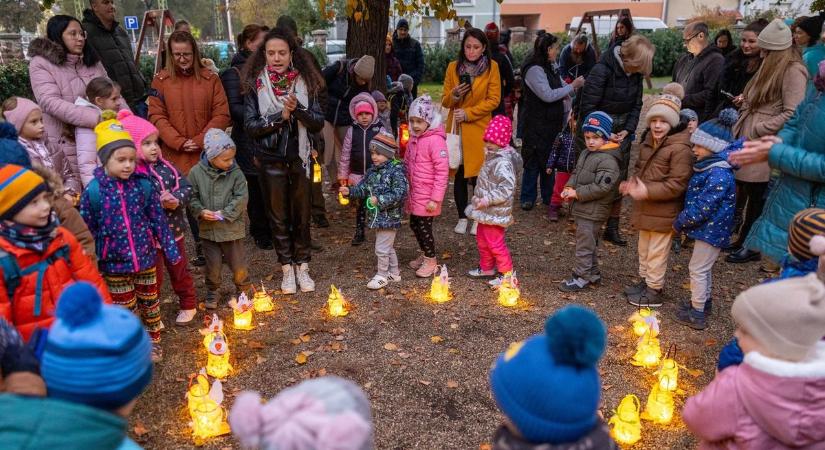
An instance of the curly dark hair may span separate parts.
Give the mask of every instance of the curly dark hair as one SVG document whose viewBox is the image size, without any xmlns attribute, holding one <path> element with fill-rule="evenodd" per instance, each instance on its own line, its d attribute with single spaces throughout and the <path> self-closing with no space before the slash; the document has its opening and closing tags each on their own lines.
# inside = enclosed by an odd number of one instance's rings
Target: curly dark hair
<svg viewBox="0 0 825 450">
<path fill-rule="evenodd" d="M 266 65 L 266 44 L 273 39 L 283 40 L 287 43 L 291 53 L 293 67 L 297 70 L 307 85 L 308 93 L 312 96 L 318 96 L 323 89 L 324 83 L 320 73 L 315 68 L 311 53 L 296 51 L 299 47 L 293 34 L 287 29 L 276 27 L 268 32 L 258 49 L 251 55 L 242 69 L 241 76 L 243 82 L 243 92 L 247 93 L 255 88 L 257 78 Z"/>
<path fill-rule="evenodd" d="M 47 39 L 61 46 L 65 53 L 70 54 L 63 40 L 62 34 L 73 21 L 78 23 L 82 27 L 82 23 L 77 19 L 71 16 L 65 15 L 55 15 L 48 20 L 46 28 L 46 35 Z M 83 64 L 88 67 L 96 65 L 100 60 L 99 56 L 87 39 L 84 45 L 82 59 Z"/>
</svg>

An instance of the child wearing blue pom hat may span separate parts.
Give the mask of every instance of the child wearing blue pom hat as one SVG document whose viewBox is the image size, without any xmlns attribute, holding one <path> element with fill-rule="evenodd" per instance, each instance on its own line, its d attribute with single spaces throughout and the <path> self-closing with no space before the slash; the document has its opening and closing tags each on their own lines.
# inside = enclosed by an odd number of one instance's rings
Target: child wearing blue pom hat
<svg viewBox="0 0 825 450">
<path fill-rule="evenodd" d="M 596 366 L 604 351 L 606 342 L 605 324 L 591 310 L 574 305 L 560 309 L 546 321 L 545 334 L 532 336 L 525 341 L 514 343 L 498 357 L 490 373 L 490 380 L 493 397 L 508 420 L 497 431 L 493 440 L 493 449 L 510 450 L 546 449 L 548 444 L 562 448 L 619 449 L 598 413 L 601 391 L 601 383 Z"/>
</svg>

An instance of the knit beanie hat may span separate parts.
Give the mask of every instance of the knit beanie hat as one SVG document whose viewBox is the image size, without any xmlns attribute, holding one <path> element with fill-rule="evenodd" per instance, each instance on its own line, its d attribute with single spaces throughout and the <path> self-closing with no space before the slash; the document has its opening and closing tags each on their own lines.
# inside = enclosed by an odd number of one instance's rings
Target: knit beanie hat
<svg viewBox="0 0 825 450">
<path fill-rule="evenodd" d="M 230 411 L 228 419 L 233 433 L 244 447 L 267 450 L 312 449 L 368 450 L 374 449 L 369 401 L 359 386 L 348 380 L 332 375 L 308 380 L 282 391 L 268 402 L 262 403 L 258 392 L 245 391 L 238 395 Z"/>
<path fill-rule="evenodd" d="M 355 105 L 354 112 L 356 116 L 356 118 L 359 114 L 363 113 L 367 113 L 372 115 L 376 115 L 371 104 L 367 102 L 362 101 Z"/>
<path fill-rule="evenodd" d="M 611 116 L 604 112 L 600 111 L 594 111 L 586 116 L 582 128 L 582 132 L 593 132 L 601 135 L 605 139 L 609 139 L 612 133 L 613 122 Z"/>
<path fill-rule="evenodd" d="M 371 92 L 371 95 L 376 102 L 386 102 L 387 100 L 385 96 L 381 91 L 375 90 Z"/>
<path fill-rule="evenodd" d="M 434 106 L 431 98 L 429 94 L 423 94 L 423 95 L 415 99 L 410 106 L 408 114 L 409 117 L 415 117 L 425 121 L 430 125 L 430 127 L 439 125 L 442 120 L 438 111 L 441 108 Z"/>
<path fill-rule="evenodd" d="M 490 380 L 493 397 L 501 410 L 524 438 L 530 442 L 558 444 L 576 441 L 593 429 L 597 422 L 601 390 L 600 380 L 596 366 L 605 349 L 606 333 L 604 325 L 592 310 L 572 304 L 559 310 L 546 321 L 545 334 L 532 336 L 525 341 L 513 344 L 498 357 L 490 373 Z"/>
<path fill-rule="evenodd" d="M 687 108 L 681 109 L 679 116 L 683 118 L 687 121 L 698 121 L 698 115 L 693 109 Z"/>
<path fill-rule="evenodd" d="M 31 160 L 26 149 L 20 143 L 18 139 L 18 135 L 13 125 L 7 122 L 2 122 L 0 125 L 0 164 L 13 164 L 25 167 L 31 167 Z"/>
<path fill-rule="evenodd" d="M 760 49 L 777 51 L 778 50 L 784 50 L 790 47 L 793 42 L 791 29 L 785 22 L 777 18 L 770 22 L 758 35 L 758 45 Z"/>
<path fill-rule="evenodd" d="M 353 72 L 361 78 L 367 80 L 371 80 L 374 74 L 375 60 L 371 55 L 365 55 L 358 59 L 353 68 Z"/>
<path fill-rule="evenodd" d="M 726 108 L 720 112 L 718 118 L 707 121 L 700 125 L 691 136 L 690 141 L 694 144 L 698 145 L 707 149 L 714 153 L 719 153 L 729 146 L 735 139 L 732 128 L 738 119 L 738 112 L 732 108 Z"/>
<path fill-rule="evenodd" d="M 206 160 L 212 160 L 223 153 L 228 149 L 237 147 L 229 135 L 223 130 L 212 128 L 207 131 L 204 138 L 204 151 Z"/>
<path fill-rule="evenodd" d="M 398 80 L 401 84 L 403 89 L 407 92 L 411 92 L 414 86 L 414 80 L 410 75 L 406 74 L 401 74 L 398 79 Z"/>
<path fill-rule="evenodd" d="M 510 142 L 512 134 L 512 124 L 506 116 L 502 115 L 499 115 L 492 118 L 492 119 L 488 124 L 483 137 L 483 141 L 492 143 L 501 147 L 507 147 Z"/>
<path fill-rule="evenodd" d="M 680 119 L 679 115 L 681 107 L 681 101 L 684 97 L 684 88 L 678 83 L 672 82 L 664 86 L 662 93 L 655 101 L 647 113 L 646 120 L 648 123 L 654 118 L 658 117 L 663 119 L 674 128 L 678 125 Z"/>
<path fill-rule="evenodd" d="M 818 15 L 816 16 L 808 17 L 801 21 L 797 26 L 803 30 L 810 37 L 811 43 L 817 43 L 820 39 L 820 35 L 822 31 L 824 15 Z"/>
<path fill-rule="evenodd" d="M 144 140 L 152 134 L 159 134 L 159 130 L 150 122 L 138 116 L 134 115 L 131 111 L 124 109 L 119 112 L 117 117 L 124 129 L 128 132 L 136 146 L 139 155 L 142 160 L 141 147 Z"/>
<path fill-rule="evenodd" d="M 100 118 L 104 119 L 94 128 L 97 138 L 97 150 L 100 161 L 105 166 L 109 158 L 115 150 L 126 147 L 137 149 L 137 147 L 129 134 L 124 128 L 121 122 L 116 119 L 116 112 L 109 110 L 105 110 Z"/>
<path fill-rule="evenodd" d="M 41 372 L 48 388 L 49 396 L 71 402 L 83 404 L 111 411 L 125 405 L 138 396 L 150 384 L 152 377 L 151 342 L 139 318 L 128 310 L 118 305 L 105 305 L 96 287 L 86 282 L 77 282 L 65 289 L 58 301 L 55 321 L 50 329 L 41 363 Z"/>
<path fill-rule="evenodd" d="M 790 278 L 771 283 L 757 285 L 739 294 L 732 307 L 731 314 L 737 324 L 762 345 L 772 354 L 788 361 L 801 361 L 807 357 L 816 343 L 825 336 L 825 287 L 815 274 L 811 273 L 803 277 Z"/>
<path fill-rule="evenodd" d="M 409 24 L 407 19 L 403 18 L 402 18 L 400 19 L 399 19 L 396 25 L 396 29 L 402 29 L 400 28 L 409 29 Z"/>
<path fill-rule="evenodd" d="M 24 97 L 15 97 L 17 105 L 14 109 L 8 110 L 4 110 L 3 113 L 5 120 L 12 124 L 19 134 L 28 117 L 31 112 L 41 109 L 38 104 Z"/>
<path fill-rule="evenodd" d="M 7 164 L 0 167 L 0 220 L 10 220 L 25 207 L 39 194 L 48 190 L 48 186 L 46 182 L 42 177 L 31 170 L 18 165 L 11 164 Z"/>
<path fill-rule="evenodd" d="M 790 254 L 800 262 L 804 262 L 816 258 L 819 253 L 816 248 L 812 248 L 813 237 L 825 235 L 825 209 L 814 208 L 810 208 L 801 211 L 794 216 L 789 227 L 788 238 L 788 249 Z"/>
<path fill-rule="evenodd" d="M 389 159 L 393 159 L 395 156 L 398 149 L 394 136 L 386 132 L 383 131 L 374 137 L 369 146 L 370 150 L 385 156 Z"/>
</svg>

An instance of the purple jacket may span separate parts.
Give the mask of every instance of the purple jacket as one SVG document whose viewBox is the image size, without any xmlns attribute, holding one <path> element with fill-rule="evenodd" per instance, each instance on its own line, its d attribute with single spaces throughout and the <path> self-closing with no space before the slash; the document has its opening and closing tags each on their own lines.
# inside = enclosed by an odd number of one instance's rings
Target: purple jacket
<svg viewBox="0 0 825 450">
<path fill-rule="evenodd" d="M 442 124 L 427 130 L 420 136 L 411 135 L 404 158 L 409 184 L 409 194 L 406 208 L 409 213 L 418 216 L 440 216 L 441 208 L 448 183 L 449 169 L 449 160 L 446 142 L 446 135 Z M 436 202 L 436 209 L 432 212 L 426 211 L 426 206 L 429 201 Z"/>
<path fill-rule="evenodd" d="M 819 342 L 815 354 L 806 361 L 795 363 L 765 357 L 757 352 L 751 352 L 746 355 L 743 364 L 729 367 L 718 373 L 716 377 L 703 391 L 687 400 L 682 414 L 687 427 L 701 440 L 699 449 L 747 449 L 774 450 L 790 448 L 812 450 L 825 448 L 825 342 Z"/>
</svg>

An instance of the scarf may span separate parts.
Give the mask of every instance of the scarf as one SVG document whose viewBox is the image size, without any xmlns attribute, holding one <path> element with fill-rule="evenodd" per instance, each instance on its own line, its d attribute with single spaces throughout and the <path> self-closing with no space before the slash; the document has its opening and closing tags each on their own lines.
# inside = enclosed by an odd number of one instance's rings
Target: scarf
<svg viewBox="0 0 825 450">
<path fill-rule="evenodd" d="M 309 107 L 309 97 L 306 83 L 297 71 L 290 71 L 282 75 L 275 73 L 266 67 L 259 75 L 256 81 L 259 109 L 259 113 L 263 118 L 275 115 L 283 111 L 285 97 L 291 93 L 295 94 L 299 103 L 305 107 Z M 311 164 L 308 163 L 311 146 L 306 128 L 301 122 L 297 120 L 299 135 L 299 147 L 298 152 L 305 169 L 306 176 L 310 177 Z"/>
<path fill-rule="evenodd" d="M 825 61 L 821 61 L 818 66 L 818 72 L 815 76 L 813 81 L 816 89 L 820 92 L 825 92 Z"/>
<path fill-rule="evenodd" d="M 0 221 L 0 237 L 4 238 L 17 247 L 34 251 L 43 254 L 56 236 L 59 223 L 56 213 L 52 210 L 48 224 L 43 227 L 32 227 L 24 225 L 8 220 Z"/>
<path fill-rule="evenodd" d="M 474 62 L 467 61 L 465 60 L 459 67 L 459 75 L 469 74 L 474 80 L 478 76 L 482 74 L 487 70 L 489 63 L 488 59 L 486 55 L 482 55 L 479 59 Z"/>
</svg>

